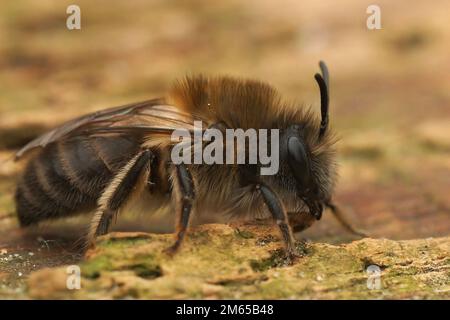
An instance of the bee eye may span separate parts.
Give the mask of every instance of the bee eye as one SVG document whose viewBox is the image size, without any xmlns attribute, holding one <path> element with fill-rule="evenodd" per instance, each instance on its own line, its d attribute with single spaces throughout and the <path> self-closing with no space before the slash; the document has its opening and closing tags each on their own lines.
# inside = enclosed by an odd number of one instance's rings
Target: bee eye
<svg viewBox="0 0 450 320">
<path fill-rule="evenodd" d="M 308 156 L 304 145 L 296 136 L 292 136 L 287 140 L 288 162 L 290 167 L 298 183 L 302 186 L 307 186 L 310 178 L 310 166 Z"/>
</svg>

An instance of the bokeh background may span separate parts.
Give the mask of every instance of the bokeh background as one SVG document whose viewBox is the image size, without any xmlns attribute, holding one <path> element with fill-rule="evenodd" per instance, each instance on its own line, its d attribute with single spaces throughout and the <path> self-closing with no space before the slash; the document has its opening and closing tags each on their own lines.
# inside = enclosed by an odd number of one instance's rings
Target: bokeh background
<svg viewBox="0 0 450 320">
<path fill-rule="evenodd" d="M 138 0 L 129 1 L 1 0 L 0 8 L 0 250 L 23 253 L 40 250 L 40 254 L 16 264 L 0 265 L 0 281 L 13 273 L 25 273 L 40 267 L 64 263 L 77 258 L 63 240 L 71 228 L 68 224 L 31 233 L 19 231 L 15 216 L 13 200 L 14 185 L 22 165 L 7 161 L 16 149 L 37 135 L 68 119 L 90 111 L 164 95 L 174 79 L 191 73 L 228 74 L 265 80 L 275 86 L 286 98 L 319 108 L 319 95 L 313 75 L 318 69 L 317 60 L 325 59 L 331 71 L 331 123 L 339 135 L 340 179 L 335 197 L 356 225 L 368 231 L 375 237 L 406 239 L 445 236 L 450 232 L 450 2 L 446 0 L 426 1 L 375 1 L 381 8 L 382 30 L 367 30 L 367 7 L 375 2 L 362 0 L 332 1 L 295 0 L 281 1 L 257 0 L 215 2 L 203 0 L 188 1 Z M 317 241 L 342 242 L 351 239 L 328 214 L 322 220 L 301 236 Z M 81 30 L 69 31 L 66 27 L 66 7 L 75 3 L 81 7 Z"/>
</svg>

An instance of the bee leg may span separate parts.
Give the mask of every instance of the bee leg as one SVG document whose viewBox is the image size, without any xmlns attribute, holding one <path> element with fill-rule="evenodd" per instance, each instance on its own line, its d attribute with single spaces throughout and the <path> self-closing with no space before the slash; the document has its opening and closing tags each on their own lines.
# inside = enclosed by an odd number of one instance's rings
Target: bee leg
<svg viewBox="0 0 450 320">
<path fill-rule="evenodd" d="M 148 150 L 143 150 L 125 165 L 112 180 L 107 187 L 98 201 L 99 207 L 92 220 L 87 238 L 87 246 L 93 245 L 96 237 L 107 233 L 113 218 L 117 213 L 119 209 L 129 197 L 137 183 L 141 175 L 142 171 L 146 167 L 150 168 L 150 164 L 154 158 L 152 151 Z"/>
<path fill-rule="evenodd" d="M 179 248 L 184 238 L 192 209 L 195 196 L 194 183 L 190 173 L 184 164 L 180 164 L 175 166 L 174 193 L 176 198 L 177 206 L 176 229 L 176 239 L 173 245 L 166 249 L 165 252 L 171 255 L 175 253 Z"/>
<path fill-rule="evenodd" d="M 352 224 L 345 215 L 340 209 L 340 208 L 333 203 L 331 202 L 326 202 L 325 204 L 331 211 L 340 224 L 349 232 L 355 235 L 362 237 L 368 237 L 367 233 L 363 231 L 359 230 L 355 227 Z"/>
<path fill-rule="evenodd" d="M 264 201 L 268 208 L 273 218 L 276 222 L 281 232 L 286 248 L 287 256 L 288 260 L 292 261 L 297 255 L 295 249 L 295 243 L 291 228 L 288 221 L 288 217 L 287 213 L 278 197 L 269 187 L 264 184 L 257 184 L 255 189 L 259 190 L 263 197 Z"/>
</svg>

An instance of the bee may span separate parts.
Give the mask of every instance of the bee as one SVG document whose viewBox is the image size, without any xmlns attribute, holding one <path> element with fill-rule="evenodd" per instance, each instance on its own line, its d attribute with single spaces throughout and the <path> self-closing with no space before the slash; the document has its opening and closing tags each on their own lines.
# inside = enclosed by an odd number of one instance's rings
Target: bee
<svg viewBox="0 0 450 320">
<path fill-rule="evenodd" d="M 106 234 L 119 211 L 139 192 L 149 193 L 149 208 L 167 206 L 176 211 L 175 241 L 167 250 L 168 254 L 176 252 L 182 243 L 193 214 L 227 213 L 237 216 L 271 217 L 278 226 L 289 258 L 295 257 L 293 233 L 302 231 L 321 218 L 324 208 L 328 208 L 349 231 L 358 234 L 331 199 L 337 178 L 335 137 L 329 126 L 329 74 L 325 63 L 319 62 L 321 73 L 314 74 L 320 93 L 321 108 L 319 117 L 311 110 L 282 100 L 278 92 L 268 84 L 259 81 L 220 77 L 195 76 L 176 82 L 166 97 L 103 110 L 71 120 L 33 140 L 16 153 L 15 159 L 29 158 L 26 167 L 18 183 L 15 195 L 16 209 L 21 226 L 29 226 L 44 220 L 66 217 L 83 212 L 95 211 L 86 238 L 87 245 L 93 245 L 97 236 Z M 193 124 L 198 119 L 212 128 L 279 129 L 279 171 L 273 175 L 259 175 L 260 164 L 176 164 L 171 161 L 171 154 L 174 144 L 171 134 L 176 129 L 196 130 Z"/>
</svg>

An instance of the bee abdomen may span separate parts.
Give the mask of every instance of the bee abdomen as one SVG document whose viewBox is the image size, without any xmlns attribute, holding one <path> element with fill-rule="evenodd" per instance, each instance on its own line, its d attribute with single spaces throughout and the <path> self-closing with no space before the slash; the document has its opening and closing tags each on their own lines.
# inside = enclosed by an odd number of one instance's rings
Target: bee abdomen
<svg viewBox="0 0 450 320">
<path fill-rule="evenodd" d="M 48 146 L 39 154 L 29 162 L 16 190 L 16 205 L 20 223 L 24 226 L 34 224 L 43 220 L 68 216 L 83 211 L 88 211 L 94 209 L 98 198 L 114 175 L 137 151 L 139 144 L 128 139 L 119 137 L 101 139 L 97 138 L 88 139 L 80 137 Z M 111 146 L 113 140 L 115 148 Z"/>
</svg>

